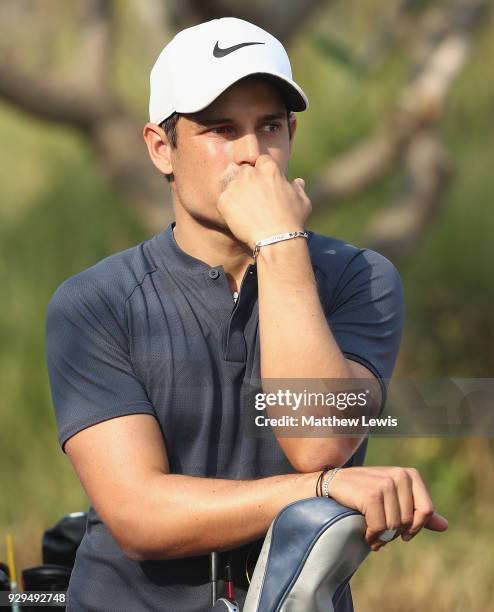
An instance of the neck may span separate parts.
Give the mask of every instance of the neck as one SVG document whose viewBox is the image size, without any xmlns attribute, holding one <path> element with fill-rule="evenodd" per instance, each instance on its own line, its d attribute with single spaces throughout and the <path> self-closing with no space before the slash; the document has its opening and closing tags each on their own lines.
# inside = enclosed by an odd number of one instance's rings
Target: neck
<svg viewBox="0 0 494 612">
<path fill-rule="evenodd" d="M 174 229 L 174 237 L 179 247 L 187 254 L 206 263 L 212 267 L 223 266 L 232 291 L 239 291 L 241 282 L 247 266 L 252 263 L 251 254 L 247 247 L 238 241 L 228 229 L 215 226 L 205 226 L 195 219 L 177 207 L 176 212 L 176 223 Z"/>
</svg>

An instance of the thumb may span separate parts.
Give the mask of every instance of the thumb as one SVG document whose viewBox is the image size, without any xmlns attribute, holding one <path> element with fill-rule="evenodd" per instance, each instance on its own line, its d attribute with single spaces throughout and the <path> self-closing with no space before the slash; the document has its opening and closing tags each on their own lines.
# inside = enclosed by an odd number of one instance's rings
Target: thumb
<svg viewBox="0 0 494 612">
<path fill-rule="evenodd" d="M 300 178 L 296 178 L 291 183 L 293 187 L 298 195 L 302 200 L 303 201 L 308 201 L 308 197 L 304 190 L 305 186 L 305 182 L 304 179 Z"/>
<path fill-rule="evenodd" d="M 448 520 L 437 512 L 434 512 L 429 519 L 426 525 L 424 525 L 427 529 L 435 531 L 442 532 L 447 530 L 449 525 Z"/>
</svg>

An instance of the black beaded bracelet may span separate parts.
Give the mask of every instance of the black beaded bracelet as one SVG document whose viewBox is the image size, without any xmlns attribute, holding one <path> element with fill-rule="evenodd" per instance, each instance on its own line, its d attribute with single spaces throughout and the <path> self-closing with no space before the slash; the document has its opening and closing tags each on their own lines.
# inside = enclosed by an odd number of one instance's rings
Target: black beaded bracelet
<svg viewBox="0 0 494 612">
<path fill-rule="evenodd" d="M 316 484 L 316 496 L 319 497 L 320 495 L 321 482 L 323 477 L 324 472 L 321 472 L 318 477 Z"/>
<path fill-rule="evenodd" d="M 316 496 L 318 497 L 322 497 L 323 495 L 322 485 L 324 477 L 327 473 L 329 471 L 334 468 L 332 467 L 334 466 L 326 465 L 321 472 L 316 483 Z"/>
</svg>

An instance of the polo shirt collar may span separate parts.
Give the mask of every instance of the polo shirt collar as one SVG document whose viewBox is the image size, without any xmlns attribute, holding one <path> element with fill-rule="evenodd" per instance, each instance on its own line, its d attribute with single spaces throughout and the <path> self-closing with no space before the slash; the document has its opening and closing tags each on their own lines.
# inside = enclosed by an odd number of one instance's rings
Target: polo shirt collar
<svg viewBox="0 0 494 612">
<path fill-rule="evenodd" d="M 174 237 L 173 230 L 176 222 L 172 222 L 162 233 L 155 236 L 151 239 L 150 244 L 153 250 L 153 254 L 160 264 L 171 271 L 193 274 L 204 274 L 213 269 L 209 264 L 188 254 L 180 248 Z M 251 264 L 248 270 L 255 270 L 255 264 Z M 215 268 L 223 268 L 221 265 Z"/>
</svg>

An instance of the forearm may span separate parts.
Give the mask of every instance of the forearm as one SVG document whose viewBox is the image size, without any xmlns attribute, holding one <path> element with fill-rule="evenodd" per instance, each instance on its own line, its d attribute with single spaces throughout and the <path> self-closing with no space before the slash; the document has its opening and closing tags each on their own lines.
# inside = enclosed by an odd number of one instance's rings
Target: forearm
<svg viewBox="0 0 494 612">
<path fill-rule="evenodd" d="M 286 379 L 285 389 L 297 386 L 296 380 L 302 381 L 302 386 L 310 386 L 313 392 L 336 391 L 336 382 L 331 386 L 331 381 L 351 379 L 352 373 L 329 327 L 320 300 L 309 254 L 308 245 L 304 239 L 297 238 L 261 248 L 258 258 L 259 321 L 261 362 L 261 373 L 264 391 L 274 391 L 277 384 L 270 379 Z M 351 456 L 362 440 L 363 436 L 350 437 L 287 437 L 285 428 L 273 428 L 280 444 L 295 468 L 301 471 L 317 470 L 324 464 L 341 465 Z M 304 415 L 319 414 L 317 408 L 303 406 Z M 337 410 L 325 409 L 325 414 L 342 414 Z M 280 415 L 284 412 L 278 407 L 270 412 Z M 346 380 L 344 386 L 346 391 L 351 391 Z M 365 407 L 361 410 L 366 413 Z"/>
<path fill-rule="evenodd" d="M 320 301 L 306 241 L 300 238 L 262 247 L 258 258 L 259 325 L 261 348 L 261 372 L 263 378 L 350 378 L 351 374 L 345 359 L 338 346 L 327 323 Z"/>
<path fill-rule="evenodd" d="M 264 536 L 276 515 L 291 502 L 314 496 L 318 473 L 274 476 L 262 479 L 247 481 L 191 477 L 182 475 L 158 474 L 148 481 L 136 509 L 133 533 L 129 533 L 128 542 L 123 546 L 127 555 L 135 560 L 177 558 L 205 554 L 213 550 L 217 551 L 231 549 Z"/>
</svg>

